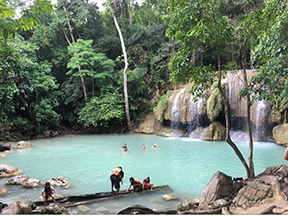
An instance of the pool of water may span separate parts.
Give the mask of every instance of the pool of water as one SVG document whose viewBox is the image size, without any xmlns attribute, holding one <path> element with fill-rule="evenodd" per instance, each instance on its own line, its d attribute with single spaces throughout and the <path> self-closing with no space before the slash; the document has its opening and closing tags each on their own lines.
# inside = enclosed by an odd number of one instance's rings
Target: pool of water
<svg viewBox="0 0 288 216">
<path fill-rule="evenodd" d="M 169 185 L 173 190 L 172 194 L 178 196 L 178 200 L 170 202 L 165 201 L 161 197 L 165 192 L 146 193 L 145 195 L 135 194 L 131 197 L 122 197 L 108 201 L 103 201 L 87 205 L 92 209 L 88 212 L 79 212 L 83 214 L 101 214 L 99 207 L 108 208 L 109 214 L 113 214 L 120 210 L 132 205 L 138 204 L 158 210 L 165 210 L 176 209 L 178 204 L 184 199 L 199 198 L 203 190 L 211 178 L 218 170 L 233 177 L 245 177 L 246 173 L 243 166 L 229 145 L 225 142 L 213 142 L 184 138 L 170 138 L 153 135 L 127 134 L 123 135 L 73 135 L 47 139 L 29 141 L 34 147 L 26 149 L 14 149 L 9 152 L 6 157 L 0 159 L 2 164 L 7 164 L 21 169 L 23 173 L 31 178 L 39 179 L 44 182 L 53 177 L 62 176 L 72 183 L 72 187 L 68 189 L 55 187 L 57 193 L 64 196 L 86 194 L 101 192 L 107 192 L 111 190 L 111 186 L 109 177 L 113 168 L 117 166 L 122 166 L 124 173 L 124 182 L 120 190 L 129 188 L 129 176 L 143 181 L 148 175 L 154 185 Z M 260 143 L 254 143 L 254 162 L 256 175 L 270 166 L 276 166 L 287 163 L 283 158 L 285 148 L 272 143 Z M 21 186 L 4 185 L 8 178 L 1 178 L 0 187 L 5 188 L 8 192 L 0 198 L 0 202 L 9 203 L 24 199 L 35 201 L 41 194 L 42 187 L 31 189 L 26 189 Z M 236 142 L 245 158 L 248 158 L 249 151 L 247 142 Z M 122 152 L 121 147 L 126 142 L 129 152 Z M 151 149 L 154 143 L 161 145 L 158 149 Z M 142 143 L 147 146 L 148 150 L 141 150 Z M 15 148 L 17 143 L 11 143 Z"/>
</svg>

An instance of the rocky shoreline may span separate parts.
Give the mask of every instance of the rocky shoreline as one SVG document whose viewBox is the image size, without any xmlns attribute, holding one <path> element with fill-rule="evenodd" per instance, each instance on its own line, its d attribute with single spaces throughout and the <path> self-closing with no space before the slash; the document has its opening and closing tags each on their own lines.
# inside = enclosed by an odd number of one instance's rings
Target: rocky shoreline
<svg viewBox="0 0 288 216">
<path fill-rule="evenodd" d="M 283 165 L 269 167 L 254 178 L 249 179 L 241 178 L 234 178 L 218 171 L 211 179 L 202 193 L 200 199 L 183 200 L 176 210 L 162 211 L 158 211 L 139 205 L 134 205 L 126 208 L 116 213 L 117 214 L 288 214 L 288 167 Z M 65 203 L 70 199 L 60 198 L 62 200 L 58 206 L 51 205 L 39 208 L 39 200 L 37 204 L 28 200 L 21 200 L 10 204 L 0 203 L 1 214 L 78 214 L 74 211 L 67 211 Z M 83 195 L 78 197 L 82 201 L 77 203 L 78 196 L 73 196 L 74 204 L 84 206 L 89 203 L 94 202 L 90 200 Z"/>
</svg>

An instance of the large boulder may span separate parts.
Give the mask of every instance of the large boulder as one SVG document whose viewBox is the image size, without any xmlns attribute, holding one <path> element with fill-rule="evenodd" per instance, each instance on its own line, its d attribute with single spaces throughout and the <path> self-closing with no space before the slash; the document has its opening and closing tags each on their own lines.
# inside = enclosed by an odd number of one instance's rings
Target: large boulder
<svg viewBox="0 0 288 216">
<path fill-rule="evenodd" d="M 32 210 L 36 209 L 37 206 L 31 201 L 29 200 L 22 200 L 10 204 L 2 210 L 1 214 L 7 215 L 24 214 L 31 214 L 32 212 Z"/>
<path fill-rule="evenodd" d="M 17 145 L 17 149 L 29 148 L 32 147 L 32 144 L 28 142 L 24 141 L 19 141 Z"/>
<path fill-rule="evenodd" d="M 237 196 L 233 199 L 233 203 L 232 208 L 234 209 L 239 208 L 243 209 L 247 209 L 257 205 L 262 204 L 270 203 L 281 200 L 286 202 L 288 195 L 288 167 L 284 165 L 279 165 L 281 166 L 267 168 L 264 172 L 259 174 L 253 181 L 248 182 L 246 186 L 245 186 L 238 192 Z"/>
<path fill-rule="evenodd" d="M 198 127 L 198 128 L 194 130 L 189 134 L 189 138 L 200 139 L 201 139 L 204 129 L 204 127 Z"/>
<path fill-rule="evenodd" d="M 181 130 L 172 129 L 170 128 L 159 125 L 159 122 L 158 122 L 154 132 L 157 135 L 167 137 L 184 137 L 185 135 L 183 131 Z"/>
<path fill-rule="evenodd" d="M 4 183 L 7 185 L 22 185 L 30 178 L 26 175 L 18 175 L 9 179 Z"/>
<path fill-rule="evenodd" d="M 134 132 L 138 133 L 153 134 L 154 132 L 154 127 L 157 120 L 156 121 L 155 115 L 147 115 L 145 119 Z"/>
<path fill-rule="evenodd" d="M 226 134 L 226 130 L 224 126 L 219 122 L 218 121 L 214 121 L 209 125 L 209 129 L 203 131 L 202 140 L 213 141 L 221 141 L 225 140 Z"/>
<path fill-rule="evenodd" d="M 40 186 L 44 184 L 43 181 L 36 179 L 29 178 L 23 185 L 25 188 L 32 188 Z"/>
<path fill-rule="evenodd" d="M 4 164 L 0 164 L 0 177 L 8 177 L 20 174 L 22 171 L 20 169 L 7 165 Z"/>
<path fill-rule="evenodd" d="M 118 212 L 117 214 L 134 214 L 132 215 L 139 214 L 154 214 L 154 211 L 151 209 L 141 205 L 134 205 L 129 207 L 128 207 Z"/>
<path fill-rule="evenodd" d="M 288 124 L 281 124 L 283 125 L 278 125 L 274 127 L 272 132 L 276 143 L 280 145 L 284 145 L 287 146 L 288 142 Z"/>
<path fill-rule="evenodd" d="M 203 190 L 202 194 L 200 198 L 199 208 L 210 208 L 210 207 L 216 200 L 229 197 L 229 195 L 231 195 L 233 191 L 233 183 L 232 178 L 219 171 L 215 173 L 204 190 Z"/>
<path fill-rule="evenodd" d="M 49 181 L 52 186 L 57 186 L 67 188 L 71 186 L 71 182 L 70 184 L 64 177 L 60 176 L 56 177 L 54 177 L 47 180 L 48 183 Z"/>
<path fill-rule="evenodd" d="M 8 152 L 11 148 L 11 145 L 9 144 L 2 144 L 1 143 L 0 148 L 1 153 L 3 151 L 7 151 L 8 149 Z"/>
<path fill-rule="evenodd" d="M 186 211 L 193 209 L 197 209 L 199 205 L 200 199 L 187 199 L 189 200 L 184 200 L 178 205 L 177 210 L 177 211 L 181 212 Z"/>
<path fill-rule="evenodd" d="M 69 214 L 69 212 L 66 208 L 53 205 L 49 205 L 47 206 L 41 210 L 40 214 L 59 214 L 57 215 L 65 214 L 65 215 Z"/>
</svg>

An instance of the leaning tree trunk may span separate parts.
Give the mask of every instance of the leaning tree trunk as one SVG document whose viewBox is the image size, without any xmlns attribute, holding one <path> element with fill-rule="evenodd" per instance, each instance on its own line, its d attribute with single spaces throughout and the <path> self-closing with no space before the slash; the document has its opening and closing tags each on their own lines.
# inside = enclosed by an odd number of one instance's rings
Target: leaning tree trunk
<svg viewBox="0 0 288 216">
<path fill-rule="evenodd" d="M 213 30 L 215 38 L 215 45 L 217 53 L 218 79 L 218 87 L 222 96 L 224 99 L 225 110 L 226 126 L 226 141 L 232 148 L 244 166 L 247 174 L 248 179 L 250 176 L 250 170 L 242 154 L 234 142 L 231 140 L 230 136 L 230 132 L 229 113 L 229 102 L 227 98 L 224 90 L 221 85 L 221 79 L 222 74 L 221 69 L 221 61 L 219 48 L 218 44 L 217 31 L 215 23 L 215 19 L 214 15 L 213 10 L 212 0 L 209 0 L 210 4 L 212 18 L 213 26 Z"/>
<path fill-rule="evenodd" d="M 247 101 L 246 105 L 247 109 L 247 122 L 249 138 L 249 150 L 250 154 L 248 159 L 249 161 L 250 173 L 250 177 L 255 177 L 254 167 L 253 158 L 253 140 L 252 136 L 251 121 L 250 123 L 251 117 L 251 110 L 250 101 L 250 97 L 249 90 L 247 96 Z M 246 31 L 245 30 L 245 25 L 244 27 L 244 41 L 242 49 L 242 66 L 243 70 L 244 84 L 245 88 L 248 88 L 248 82 L 246 70 L 246 54 L 245 50 L 247 41 Z"/>
<path fill-rule="evenodd" d="M 128 93 L 127 88 L 127 78 L 128 62 L 127 55 L 123 38 L 121 30 L 119 26 L 115 15 L 112 8 L 111 9 L 112 15 L 116 28 L 118 32 L 121 43 L 123 54 L 124 56 L 125 66 L 123 74 L 124 78 L 124 91 L 125 105 L 125 109 L 127 122 L 128 130 L 130 131 L 132 130 L 132 126 L 130 118 L 129 109 Z"/>
</svg>

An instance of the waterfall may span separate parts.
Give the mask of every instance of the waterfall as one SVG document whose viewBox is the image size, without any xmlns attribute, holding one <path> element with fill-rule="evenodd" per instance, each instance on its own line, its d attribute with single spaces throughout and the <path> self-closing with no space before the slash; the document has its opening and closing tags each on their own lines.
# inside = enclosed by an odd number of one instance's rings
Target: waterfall
<svg viewBox="0 0 288 216">
<path fill-rule="evenodd" d="M 203 100 L 204 99 L 200 98 L 195 102 L 193 100 L 193 96 L 192 94 L 189 98 L 189 116 L 188 114 L 189 119 L 189 123 L 188 127 L 189 127 L 188 131 L 190 132 L 196 129 L 201 126 L 201 115 L 203 107 Z"/>
<path fill-rule="evenodd" d="M 174 129 L 179 129 L 179 128 L 181 121 L 180 115 L 181 107 L 181 96 L 186 90 L 186 88 L 182 88 L 176 95 L 173 101 L 171 111 L 171 127 Z"/>
<path fill-rule="evenodd" d="M 207 115 L 207 103 L 206 99 L 199 98 L 195 103 L 193 100 L 193 96 L 187 91 L 191 88 L 191 84 L 187 84 L 186 86 L 177 90 L 171 91 L 168 97 L 168 108 L 165 112 L 164 118 L 171 128 L 169 129 L 181 129 L 187 135 L 199 128 L 199 130 L 204 130 L 199 127 L 205 127 L 209 126 L 210 122 Z M 247 100 L 244 98 L 240 98 L 239 93 L 244 87 L 243 77 L 241 71 L 233 71 L 227 73 L 226 79 L 222 80 L 225 85 L 226 95 L 229 100 L 231 135 L 232 139 L 248 141 L 247 118 Z M 251 124 L 254 138 L 262 141 L 272 134 L 272 130 L 271 127 L 274 122 L 268 124 L 268 115 L 270 115 L 271 107 L 268 101 L 256 101 L 251 108 Z M 248 76 L 251 76 L 256 71 L 247 71 Z M 224 121 L 226 120 L 222 119 L 220 120 Z M 220 116 L 219 118 L 224 118 Z"/>
</svg>

